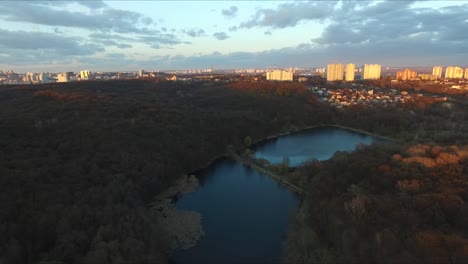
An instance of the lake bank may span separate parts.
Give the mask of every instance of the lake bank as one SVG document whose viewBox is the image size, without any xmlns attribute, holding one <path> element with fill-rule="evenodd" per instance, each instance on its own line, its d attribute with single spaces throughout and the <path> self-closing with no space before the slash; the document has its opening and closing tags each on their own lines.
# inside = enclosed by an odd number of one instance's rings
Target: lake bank
<svg viewBox="0 0 468 264">
<path fill-rule="evenodd" d="M 178 249 L 186 250 L 195 245 L 198 240 L 204 235 L 203 228 L 201 222 L 201 214 L 193 211 L 181 210 L 176 209 L 173 200 L 175 196 L 189 193 L 195 191 L 199 185 L 198 179 L 192 175 L 189 176 L 185 175 L 177 181 L 175 185 L 172 186 L 157 196 L 151 206 L 156 215 L 157 220 L 166 237 L 167 241 L 169 241 L 169 250 L 172 252 Z"/>
<path fill-rule="evenodd" d="M 192 175 L 201 173 L 218 161 L 222 159 L 229 158 L 229 153 L 227 152 L 213 158 L 202 167 L 191 173 L 189 178 L 187 174 L 177 181 L 176 184 L 167 189 L 166 191 L 156 197 L 152 206 L 158 213 L 158 218 L 164 230 L 166 231 L 170 241 L 170 248 L 172 252 L 176 251 L 180 249 L 186 250 L 194 246 L 201 239 L 204 234 L 202 223 L 202 215 L 196 212 L 176 209 L 174 203 L 174 198 L 181 196 L 187 193 L 196 191 L 200 184 L 197 178 Z M 374 134 L 366 131 L 344 126 L 331 124 L 333 125 L 319 125 L 309 126 L 268 136 L 262 139 L 255 141 L 252 146 L 260 145 L 279 138 L 290 135 L 307 132 L 307 131 L 322 128 L 336 128 L 374 137 L 388 140 L 392 139 Z"/>
<path fill-rule="evenodd" d="M 351 127 L 337 124 L 319 124 L 321 125 L 317 125 L 307 126 L 297 129 L 279 133 L 268 136 L 262 139 L 257 140 L 252 143 L 253 146 L 259 144 L 260 144 L 269 140 L 273 140 L 279 137 L 288 135 L 318 128 L 322 128 L 331 127 L 339 128 L 351 131 L 358 133 L 363 134 L 382 139 L 391 141 L 395 141 L 396 139 L 369 132 L 367 131 Z"/>
<path fill-rule="evenodd" d="M 173 259 L 178 264 L 189 263 L 230 262 L 235 263 L 242 259 L 247 259 L 258 262 L 279 263 L 281 259 L 283 248 L 283 240 L 290 222 L 290 214 L 297 209 L 300 203 L 299 197 L 274 180 L 261 174 L 237 161 L 225 158 L 215 160 L 209 167 L 199 170 L 195 173 L 201 184 L 196 192 L 178 196 L 175 205 L 178 210 L 194 211 L 202 214 L 201 222 L 205 234 L 191 249 L 174 252 Z M 302 142 L 304 139 L 296 136 L 310 137 L 314 138 L 319 137 L 320 141 L 326 142 L 327 135 L 334 136 L 329 152 L 348 150 L 361 142 L 370 143 L 372 136 L 341 128 L 328 126 L 327 128 L 309 131 L 302 131 L 283 133 L 275 137 L 279 141 L 286 137 L 290 140 L 300 140 L 290 145 L 291 149 L 296 149 L 296 145 L 307 145 L 311 142 Z M 321 148 L 315 146 L 307 149 Z M 341 141 L 335 138 L 342 137 Z M 270 140 L 275 138 L 270 136 Z"/>
</svg>

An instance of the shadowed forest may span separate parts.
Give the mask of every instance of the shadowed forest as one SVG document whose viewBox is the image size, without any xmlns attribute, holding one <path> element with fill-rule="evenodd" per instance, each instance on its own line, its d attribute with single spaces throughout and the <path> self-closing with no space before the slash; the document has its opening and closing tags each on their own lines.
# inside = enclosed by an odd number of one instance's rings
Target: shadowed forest
<svg viewBox="0 0 468 264">
<path fill-rule="evenodd" d="M 192 84 L 146 81 L 114 81 L 2 87 L 0 93 L 0 209 L 0 263 L 163 263 L 167 261 L 167 242 L 163 238 L 149 206 L 154 196 L 172 184 L 181 176 L 206 165 L 210 160 L 224 153 L 228 145 L 241 145 L 246 135 L 256 139 L 328 119 L 326 111 L 319 111 L 325 115 L 310 115 L 319 107 L 304 94 L 299 97 L 292 94 L 286 96 L 260 94 L 206 83 Z"/>
<path fill-rule="evenodd" d="M 468 164 L 468 109 L 465 104 L 439 103 L 422 108 L 417 106 L 406 112 L 399 112 L 399 118 L 387 110 L 379 111 L 380 120 L 368 122 L 361 118 L 361 111 L 351 112 L 357 117 L 339 121 L 350 126 L 358 126 L 366 130 L 390 136 L 396 140 L 383 145 L 360 146 L 353 152 L 337 152 L 330 160 L 324 161 L 313 160 L 284 174 L 286 178 L 307 192 L 301 207 L 295 215 L 285 246 L 285 263 L 464 263 L 468 262 Z M 352 120 L 359 120 L 353 124 Z"/>
<path fill-rule="evenodd" d="M 288 177 L 307 191 L 303 204 L 295 216 L 286 245 L 286 263 L 466 263 L 468 259 L 468 207 L 466 203 L 468 196 L 468 144 L 461 147 L 417 144 L 408 146 L 390 145 L 363 147 L 351 153 L 336 153 L 333 158 L 327 161 L 312 161 L 299 168 Z"/>
<path fill-rule="evenodd" d="M 466 252 L 466 229 L 460 221 L 466 221 L 466 160 L 464 144 L 468 142 L 468 113 L 466 106 L 443 103 L 409 106 L 404 109 L 378 109 L 358 108 L 342 111 L 321 103 L 302 85 L 270 83 L 238 83 L 231 85 L 216 83 L 190 83 L 131 80 L 127 81 L 87 82 L 25 86 L 0 87 L 0 256 L 0 263 L 168 263 L 169 254 L 167 238 L 162 234 L 150 205 L 152 199 L 182 176 L 207 165 L 214 158 L 226 152 L 228 145 L 242 151 L 246 136 L 255 142 L 265 137 L 314 125 L 340 124 L 395 138 L 397 142 L 393 146 L 364 148 L 352 154 L 337 153 L 332 160 L 321 163 L 314 162 L 288 175 L 298 184 L 310 189 L 303 206 L 297 215 L 286 247 L 291 263 L 319 263 L 315 260 L 374 261 L 379 256 L 406 254 L 402 259 L 424 259 L 421 252 L 428 250 L 445 260 L 448 255 L 458 261 Z M 433 210 L 432 221 L 414 201 L 414 197 L 433 193 L 442 194 L 428 201 L 440 201 L 449 192 L 448 209 L 439 206 L 444 214 L 441 221 L 439 211 Z M 429 245 L 413 243 L 414 248 L 390 247 L 400 241 L 425 241 L 426 237 L 439 241 Z M 307 245 L 291 243 L 295 229 L 312 241 Z M 429 246 L 441 249 L 442 237 L 457 247 L 451 251 L 434 251 Z M 348 213 L 347 203 L 361 204 L 363 213 Z M 406 150 L 414 145 L 423 148 L 425 153 L 414 155 Z M 364 241 L 370 237 L 377 238 L 378 244 L 358 244 L 355 240 Z M 364 253 L 376 245 L 385 252 Z M 430 162 L 423 158 L 432 159 L 435 165 L 427 166 L 418 161 Z M 389 212 L 403 223 L 388 217 Z M 388 258 L 389 263 L 396 263 L 396 259 Z M 459 149 L 449 148 L 458 144 Z"/>
</svg>

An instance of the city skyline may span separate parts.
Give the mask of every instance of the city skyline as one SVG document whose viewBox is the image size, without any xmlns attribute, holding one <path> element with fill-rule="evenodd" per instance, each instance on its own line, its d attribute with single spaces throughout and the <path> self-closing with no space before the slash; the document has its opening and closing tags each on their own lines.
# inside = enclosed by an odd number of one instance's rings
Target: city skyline
<svg viewBox="0 0 468 264">
<path fill-rule="evenodd" d="M 468 38 L 468 3 L 464 1 L 300 1 L 293 2 L 277 1 L 199 1 L 195 2 L 123 1 L 0 1 L 0 20 L 3 26 L 0 30 L 0 69 L 21 72 L 61 72 L 88 69 L 92 71 L 126 71 L 142 69 L 155 70 L 204 69 L 267 68 L 275 65 L 279 68 L 324 66 L 331 61 L 351 61 L 358 66 L 373 61 L 387 67 L 407 66 L 412 67 L 438 64 L 445 67 L 452 65 L 467 66 L 468 52 L 464 46 Z"/>
<path fill-rule="evenodd" d="M 353 82 L 357 74 L 359 80 L 371 79 L 392 78 L 392 81 L 439 81 L 444 71 L 444 82 L 453 79 L 468 79 L 468 67 L 464 69 L 456 66 L 447 66 L 443 72 L 441 66 L 433 66 L 431 75 L 431 69 L 426 67 L 422 68 L 422 72 L 407 68 L 396 72 L 393 71 L 399 68 L 386 68 L 387 72 L 382 72 L 382 66 L 378 64 L 366 64 L 356 69 L 355 64 L 349 63 L 345 65 L 341 64 L 328 64 L 326 68 L 319 68 L 311 69 L 299 68 L 279 69 L 275 68 L 263 69 L 240 69 L 215 72 L 212 68 L 204 70 L 156 71 L 148 71 L 141 69 L 137 71 L 119 72 L 93 72 L 89 70 L 83 70 L 77 73 L 71 72 L 49 73 L 51 72 L 44 73 L 28 72 L 23 74 L 15 72 L 11 70 L 4 72 L 0 69 L 0 84 L 8 85 L 21 84 L 58 83 L 88 80 L 107 80 L 145 78 L 161 78 L 170 81 L 189 81 L 193 78 L 189 76 L 198 75 L 194 78 L 200 79 L 220 81 L 219 77 L 224 78 L 228 77 L 228 80 L 235 75 L 246 76 L 245 74 L 250 75 L 254 81 L 290 81 L 307 82 L 308 78 L 305 76 L 318 76 L 324 78 L 325 76 L 328 82 L 339 81 Z M 462 86 L 456 85 L 451 88 L 459 88 Z M 182 73 L 182 79 L 176 76 Z M 261 74 L 264 78 L 260 77 Z"/>
</svg>

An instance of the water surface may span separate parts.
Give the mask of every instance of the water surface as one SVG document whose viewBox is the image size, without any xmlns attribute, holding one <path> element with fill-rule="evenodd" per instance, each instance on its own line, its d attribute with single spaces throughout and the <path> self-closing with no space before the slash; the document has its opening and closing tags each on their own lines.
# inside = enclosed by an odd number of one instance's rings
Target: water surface
<svg viewBox="0 0 468 264">
<path fill-rule="evenodd" d="M 310 159 L 326 160 L 332 157 L 336 151 L 351 151 L 355 149 L 357 144 L 370 144 L 377 140 L 377 138 L 369 135 L 363 134 L 348 130 L 334 127 L 321 127 L 290 134 L 275 139 L 269 140 L 259 145 L 254 148 L 254 157 L 265 159 L 272 163 L 280 163 L 286 158 L 289 162 L 289 166 L 296 166 Z"/>
<path fill-rule="evenodd" d="M 176 264 L 202 263 L 206 264 L 217 263 L 248 263 L 263 264 L 280 263 L 283 250 L 283 244 L 291 214 L 299 205 L 300 201 L 299 197 L 267 176 L 261 174 L 236 161 L 228 159 L 219 159 L 209 167 L 196 173 L 200 181 L 200 188 L 195 192 L 183 195 L 176 200 L 176 208 L 196 211 L 202 214 L 202 223 L 205 234 L 196 246 L 185 251 L 176 252 L 173 259 Z M 347 151 L 355 149 L 357 144 L 369 144 L 378 139 L 371 136 L 343 129 L 330 127 L 324 127 L 287 135 L 276 139 L 267 141 L 255 147 L 255 156 L 264 158 L 274 163 L 282 161 L 284 157 L 288 157 L 292 167 L 312 158 L 322 160 L 330 158 L 337 151 Z"/>
<path fill-rule="evenodd" d="M 205 234 L 196 246 L 186 251 L 179 251 L 173 259 L 177 263 L 279 263 L 282 252 L 282 241 L 286 233 L 291 213 L 299 204 L 299 197 L 268 177 L 261 174 L 236 161 L 225 159 L 217 161 L 199 175 L 201 182 L 200 188 L 196 192 L 187 194 L 179 198 L 176 203 L 177 208 L 187 210 L 193 210 L 201 213 L 203 226 Z"/>
</svg>

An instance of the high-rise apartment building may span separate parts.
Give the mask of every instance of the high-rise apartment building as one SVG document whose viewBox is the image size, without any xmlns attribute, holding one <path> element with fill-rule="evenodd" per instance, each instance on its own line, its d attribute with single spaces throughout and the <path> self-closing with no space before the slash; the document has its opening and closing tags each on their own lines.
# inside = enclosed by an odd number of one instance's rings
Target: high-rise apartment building
<svg viewBox="0 0 468 264">
<path fill-rule="evenodd" d="M 448 67 L 446 67 L 445 72 L 445 78 L 453 78 L 454 68 L 455 67 L 450 66 Z"/>
<path fill-rule="evenodd" d="M 51 74 L 41 73 L 38 76 L 38 82 L 41 83 L 48 83 L 53 82 L 53 80 L 50 75 Z"/>
<path fill-rule="evenodd" d="M 266 72 L 266 78 L 267 80 L 278 81 L 293 81 L 293 71 L 291 70 L 287 71 L 283 70 L 272 70 Z"/>
<path fill-rule="evenodd" d="M 57 82 L 67 82 L 70 80 L 66 77 L 68 76 L 64 73 L 61 73 L 57 74 Z"/>
<path fill-rule="evenodd" d="M 464 73 L 464 69 L 460 67 L 455 67 L 455 75 L 456 77 L 454 78 L 463 78 Z"/>
<path fill-rule="evenodd" d="M 74 74 L 71 72 L 62 72 L 64 73 L 59 73 L 57 76 L 57 82 L 69 82 L 71 77 Z"/>
<path fill-rule="evenodd" d="M 432 71 L 432 75 L 436 76 L 434 77 L 438 79 L 442 78 L 442 67 L 440 66 L 434 66 Z"/>
<path fill-rule="evenodd" d="M 345 80 L 348 81 L 354 81 L 355 69 L 355 64 L 348 63 L 350 64 L 346 64 L 345 72 L 346 72 L 345 76 Z"/>
<path fill-rule="evenodd" d="M 91 74 L 89 70 L 82 70 L 84 71 L 80 71 L 80 79 L 83 80 L 87 80 L 91 79 Z"/>
<path fill-rule="evenodd" d="M 26 83 L 36 83 L 40 80 L 38 80 L 38 76 L 37 73 L 29 72 L 27 73 L 23 76 L 22 81 Z"/>
<path fill-rule="evenodd" d="M 365 64 L 364 67 L 363 74 L 363 78 L 361 79 L 379 79 L 381 75 L 381 65 L 377 64 Z"/>
<path fill-rule="evenodd" d="M 417 72 L 413 70 L 409 69 L 405 69 L 404 71 L 398 71 L 396 75 L 397 79 L 400 80 L 411 80 L 416 78 L 417 76 Z"/>
<path fill-rule="evenodd" d="M 447 66 L 445 73 L 445 77 L 446 79 L 455 78 L 463 78 L 463 69 L 461 67 L 457 67 L 449 66 L 448 68 Z"/>
<path fill-rule="evenodd" d="M 327 69 L 327 81 L 330 81 L 343 80 L 343 76 L 344 72 L 343 64 L 328 64 Z"/>
</svg>

